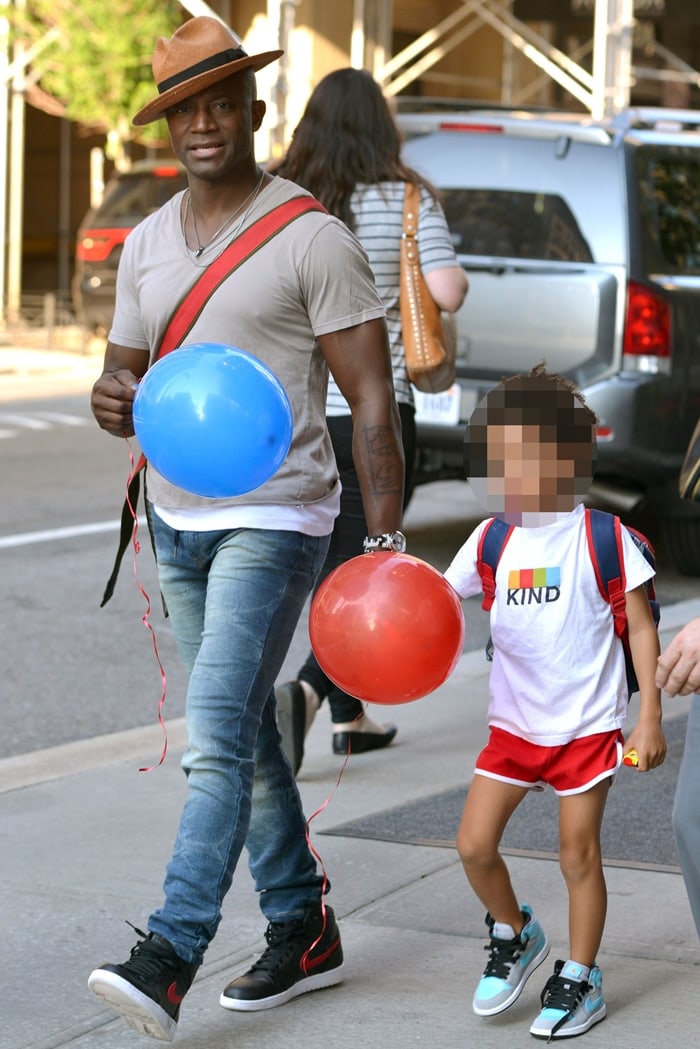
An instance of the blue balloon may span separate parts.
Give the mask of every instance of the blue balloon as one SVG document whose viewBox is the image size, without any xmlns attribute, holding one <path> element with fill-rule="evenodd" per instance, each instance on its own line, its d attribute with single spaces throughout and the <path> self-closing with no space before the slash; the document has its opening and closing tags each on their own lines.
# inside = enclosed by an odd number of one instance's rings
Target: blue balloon
<svg viewBox="0 0 700 1049">
<path fill-rule="evenodd" d="M 212 498 L 224 498 L 241 495 L 258 488 L 273 476 L 287 456 L 292 436 L 292 413 L 286 393 L 278 378 L 256 357 L 235 347 L 212 343 L 198 343 L 184 346 L 165 355 L 150 368 L 137 387 L 133 407 L 134 429 L 142 450 L 148 461 L 172 484 L 197 495 Z"/>
</svg>

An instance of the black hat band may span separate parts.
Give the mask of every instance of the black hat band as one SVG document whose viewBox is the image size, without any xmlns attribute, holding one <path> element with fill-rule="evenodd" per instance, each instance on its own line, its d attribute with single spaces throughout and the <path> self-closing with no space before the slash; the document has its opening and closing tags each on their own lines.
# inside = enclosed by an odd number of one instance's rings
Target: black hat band
<svg viewBox="0 0 700 1049">
<path fill-rule="evenodd" d="M 245 51 L 241 48 L 224 50 L 172 76 L 158 84 L 158 92 L 161 94 L 180 84 L 192 79 L 201 74 L 234 61 L 248 57 Z"/>
</svg>

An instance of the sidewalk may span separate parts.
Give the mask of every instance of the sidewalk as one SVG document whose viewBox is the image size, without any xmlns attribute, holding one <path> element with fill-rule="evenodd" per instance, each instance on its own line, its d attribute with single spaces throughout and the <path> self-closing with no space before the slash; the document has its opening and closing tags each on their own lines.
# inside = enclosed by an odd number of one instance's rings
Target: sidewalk
<svg viewBox="0 0 700 1049">
<path fill-rule="evenodd" d="M 323 1041 L 337 1049 L 434 1049 L 516 1049 L 537 1044 L 528 1032 L 552 960 L 566 953 L 566 895 L 556 862 L 530 855 L 508 858 L 513 877 L 546 925 L 553 953 L 510 1011 L 487 1021 L 472 1015 L 469 1001 L 485 959 L 483 911 L 469 889 L 454 850 L 323 834 L 340 824 L 467 783 L 476 753 L 484 742 L 488 667 L 480 651 L 465 654 L 451 679 L 430 698 L 377 713 L 401 726 L 396 743 L 383 753 L 352 757 L 338 787 L 339 761 L 330 754 L 328 714 L 322 710 L 311 731 L 299 783 L 308 815 L 322 809 L 311 824 L 312 840 L 334 884 L 329 899 L 340 920 L 346 959 L 345 982 L 337 988 L 304 996 L 279 1009 L 251 1015 L 227 1013 L 218 1006 L 219 990 L 262 951 L 264 924 L 245 864 L 241 864 L 226 902 L 223 923 L 183 1008 L 176 1043 L 182 1049 L 303 1049 Z M 170 746 L 165 766 L 145 775 L 137 771 L 160 755 L 161 733 L 157 725 L 0 761 L 2 875 L 0 879 L 0 925 L 4 934 L 4 983 L 0 1017 L 0 1049 L 119 1049 L 156 1044 L 133 1033 L 85 989 L 88 972 L 103 960 L 123 961 L 136 938 L 124 920 L 143 927 L 149 910 L 157 903 L 184 793 L 184 779 L 177 765 L 184 740 L 182 723 L 168 724 Z M 648 1040 L 658 1049 L 695 1044 L 700 949 L 679 873 L 612 866 L 607 869 L 610 914 L 599 960 L 604 973 L 608 1018 L 584 1036 L 589 1049 L 625 1049 Z M 0 345 L 0 391 L 48 387 L 59 375 L 86 387 L 99 373 L 103 347 L 82 353 Z M 684 622 L 700 613 L 700 599 L 663 609 L 661 640 L 664 645 Z M 667 718 L 685 713 L 687 700 L 666 701 Z"/>
<path fill-rule="evenodd" d="M 26 344 L 17 337 L 16 342 L 12 343 L 12 335 L 0 335 L 0 400 L 7 396 L 18 397 L 50 391 L 53 383 L 60 380 L 62 391 L 68 392 L 71 387 L 78 389 L 88 389 L 100 374 L 105 344 L 103 339 L 83 335 L 76 331 L 66 332 L 62 338 L 40 330 L 22 337 L 28 340 Z"/>
<path fill-rule="evenodd" d="M 247 967 L 262 950 L 264 925 L 244 862 L 226 902 L 223 923 L 184 1005 L 175 1043 L 183 1049 L 307 1049 L 310 1045 L 372 1049 L 516 1049 L 537 1044 L 528 1031 L 552 960 L 567 955 L 566 895 L 556 862 L 530 855 L 509 858 L 514 879 L 545 925 L 553 945 L 550 958 L 509 1011 L 488 1021 L 474 1016 L 470 1007 L 472 989 L 484 965 L 484 914 L 468 887 L 453 849 L 408 845 L 323 834 L 342 823 L 468 782 L 476 753 L 484 741 L 488 667 L 481 652 L 466 653 L 449 681 L 428 699 L 378 712 L 401 726 L 396 743 L 382 753 L 352 757 L 336 790 L 340 762 L 330 754 L 328 714 L 323 709 L 311 730 L 299 783 L 308 815 L 322 809 L 312 823 L 312 839 L 334 884 L 329 899 L 340 920 L 346 959 L 345 982 L 336 988 L 304 996 L 283 1007 L 256 1014 L 231 1014 L 217 1005 L 222 986 Z M 157 726 L 0 762 L 2 871 L 0 905 L 4 965 L 0 1031 L 1 1049 L 123 1049 L 157 1043 L 138 1037 L 86 990 L 87 974 L 100 962 L 124 960 L 136 937 L 125 921 L 144 927 L 149 909 L 157 903 L 185 788 L 178 761 L 182 745 L 182 724 L 170 723 L 170 749 L 164 766 L 145 775 L 136 770 L 157 760 L 162 742 Z M 608 1018 L 584 1036 L 588 1049 L 626 1049 L 644 1043 L 663 1049 L 696 1044 L 699 946 L 679 873 L 612 866 L 607 869 L 610 900 L 608 924 L 599 960 L 604 973 Z M 662 643 L 700 609 L 700 599 L 664 609 Z M 666 702 L 667 717 L 684 714 L 688 701 Z"/>
</svg>

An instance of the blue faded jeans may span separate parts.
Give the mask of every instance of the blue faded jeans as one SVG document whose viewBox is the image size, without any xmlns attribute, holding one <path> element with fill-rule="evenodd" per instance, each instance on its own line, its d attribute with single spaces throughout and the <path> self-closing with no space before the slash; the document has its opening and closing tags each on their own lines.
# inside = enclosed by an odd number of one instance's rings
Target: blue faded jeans
<svg viewBox="0 0 700 1049">
<path fill-rule="evenodd" d="M 273 686 L 287 652 L 304 605 L 325 558 L 329 538 L 310 537 L 295 532 L 249 529 L 208 532 L 174 531 L 150 509 L 160 584 L 180 654 L 189 673 L 186 709 L 187 747 L 181 762 L 188 778 L 188 791 L 164 884 L 165 902 L 149 919 L 149 930 L 167 938 L 183 959 L 199 963 L 220 922 L 222 904 L 245 844 L 262 911 L 269 922 L 301 917 L 310 904 L 320 899 L 322 881 L 306 840 L 305 819 L 294 777 L 280 746 Z"/>
<path fill-rule="evenodd" d="M 691 696 L 683 755 L 679 770 L 672 813 L 672 823 L 683 877 L 697 931 L 700 937 L 700 722 L 700 694 Z"/>
</svg>

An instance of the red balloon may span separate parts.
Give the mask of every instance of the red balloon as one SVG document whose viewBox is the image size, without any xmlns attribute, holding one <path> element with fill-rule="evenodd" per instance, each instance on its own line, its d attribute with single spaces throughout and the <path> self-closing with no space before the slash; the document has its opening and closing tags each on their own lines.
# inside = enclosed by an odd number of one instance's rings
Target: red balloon
<svg viewBox="0 0 700 1049">
<path fill-rule="evenodd" d="M 407 554 L 379 551 L 358 556 L 342 564 L 326 577 L 314 597 L 310 610 L 309 629 L 312 648 L 322 669 L 336 685 L 357 698 L 379 704 L 398 704 L 418 699 L 433 691 L 446 680 L 455 668 L 463 649 L 465 626 L 460 599 L 441 573 L 425 562 Z"/>
</svg>

